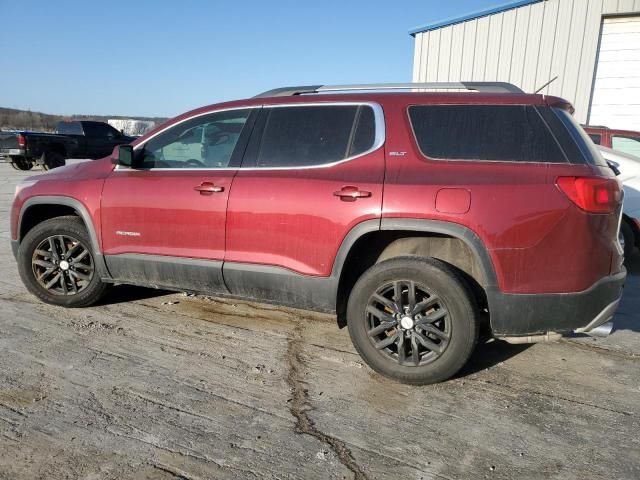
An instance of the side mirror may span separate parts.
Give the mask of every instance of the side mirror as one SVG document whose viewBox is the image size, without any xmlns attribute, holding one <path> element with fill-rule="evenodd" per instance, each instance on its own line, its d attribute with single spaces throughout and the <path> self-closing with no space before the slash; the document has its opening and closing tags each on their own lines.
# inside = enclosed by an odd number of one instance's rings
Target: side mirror
<svg viewBox="0 0 640 480">
<path fill-rule="evenodd" d="M 116 148 L 118 148 L 118 155 L 117 164 L 127 167 L 132 168 L 134 163 L 134 153 L 132 145 L 120 145 Z"/>
<path fill-rule="evenodd" d="M 621 165 L 616 162 L 609 160 L 607 160 L 607 163 L 609 167 L 614 173 L 617 177 L 618 176 L 621 174 L 619 167 Z"/>
</svg>

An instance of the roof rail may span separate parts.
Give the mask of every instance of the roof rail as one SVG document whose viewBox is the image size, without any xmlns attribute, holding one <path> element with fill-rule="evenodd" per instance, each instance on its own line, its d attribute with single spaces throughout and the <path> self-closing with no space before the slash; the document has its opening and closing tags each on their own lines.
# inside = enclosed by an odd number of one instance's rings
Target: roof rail
<svg viewBox="0 0 640 480">
<path fill-rule="evenodd" d="M 505 82 L 481 82 L 465 81 L 463 82 L 392 83 L 370 84 L 334 85 L 320 85 L 287 87 L 279 88 L 263 92 L 253 98 L 259 98 L 297 95 L 330 92 L 361 91 L 409 90 L 419 89 L 436 90 L 468 90 L 489 93 L 525 93 L 520 88 L 512 84 Z"/>
<path fill-rule="evenodd" d="M 252 98 L 261 98 L 272 97 L 289 96 L 314 93 L 317 93 L 318 89 L 322 87 L 322 85 L 313 85 L 309 86 L 303 86 L 283 87 L 270 90 L 261 93 Z"/>
</svg>

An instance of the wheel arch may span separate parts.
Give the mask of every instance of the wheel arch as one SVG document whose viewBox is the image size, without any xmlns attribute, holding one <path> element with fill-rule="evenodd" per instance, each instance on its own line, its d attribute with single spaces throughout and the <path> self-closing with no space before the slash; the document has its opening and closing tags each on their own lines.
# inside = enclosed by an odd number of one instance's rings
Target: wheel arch
<svg viewBox="0 0 640 480">
<path fill-rule="evenodd" d="M 368 267 L 385 259 L 405 255 L 431 256 L 448 263 L 466 277 L 478 297 L 485 297 L 486 288 L 497 286 L 497 279 L 493 263 L 487 249 L 477 234 L 465 226 L 450 222 L 434 220 L 406 218 L 390 218 L 381 220 L 363 222 L 352 229 L 344 240 L 336 257 L 332 274 L 337 279 L 336 306 L 337 319 L 339 327 L 346 326 L 346 305 L 351 289 L 359 277 Z"/>
<path fill-rule="evenodd" d="M 21 242 L 30 229 L 42 221 L 57 217 L 71 214 L 79 217 L 83 222 L 89 234 L 93 249 L 95 254 L 101 254 L 100 246 L 94 225 L 91 217 L 86 207 L 78 200 L 70 197 L 62 196 L 38 196 L 27 199 L 24 203 L 19 214 L 18 227 L 18 241 Z"/>
<path fill-rule="evenodd" d="M 103 256 L 101 250 L 96 230 L 92 218 L 87 209 L 80 201 L 74 198 L 63 196 L 38 196 L 27 199 L 22 206 L 19 216 L 18 223 L 18 238 L 15 252 L 29 230 L 39 223 L 49 219 L 71 214 L 79 217 L 82 221 L 88 233 L 95 258 L 97 271 L 103 280 L 110 280 L 110 276 Z"/>
<path fill-rule="evenodd" d="M 66 146 L 61 143 L 52 143 L 49 147 L 45 149 L 45 152 L 54 152 L 59 154 L 63 156 L 66 156 Z"/>
</svg>

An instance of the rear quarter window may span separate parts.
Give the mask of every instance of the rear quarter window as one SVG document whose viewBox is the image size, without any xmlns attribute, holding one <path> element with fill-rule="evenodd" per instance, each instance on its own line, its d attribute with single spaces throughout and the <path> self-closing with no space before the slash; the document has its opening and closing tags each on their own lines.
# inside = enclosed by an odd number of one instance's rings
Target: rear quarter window
<svg viewBox="0 0 640 480">
<path fill-rule="evenodd" d="M 416 141 L 423 155 L 431 159 L 553 163 L 567 163 L 567 158 L 551 131 L 534 106 L 525 105 L 415 105 L 409 108 L 409 117 Z"/>
</svg>

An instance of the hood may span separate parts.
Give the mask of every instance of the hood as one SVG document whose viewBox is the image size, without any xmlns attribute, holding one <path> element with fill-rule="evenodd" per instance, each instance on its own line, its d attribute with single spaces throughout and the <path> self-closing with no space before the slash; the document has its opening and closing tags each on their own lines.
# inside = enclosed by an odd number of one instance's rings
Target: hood
<svg viewBox="0 0 640 480">
<path fill-rule="evenodd" d="M 59 167 L 44 173 L 28 177 L 28 180 L 42 181 L 55 180 L 75 180 L 95 178 L 104 178 L 112 171 L 115 166 L 112 162 L 111 157 L 107 157 L 99 160 L 90 160 L 72 163 L 63 167 Z"/>
</svg>

